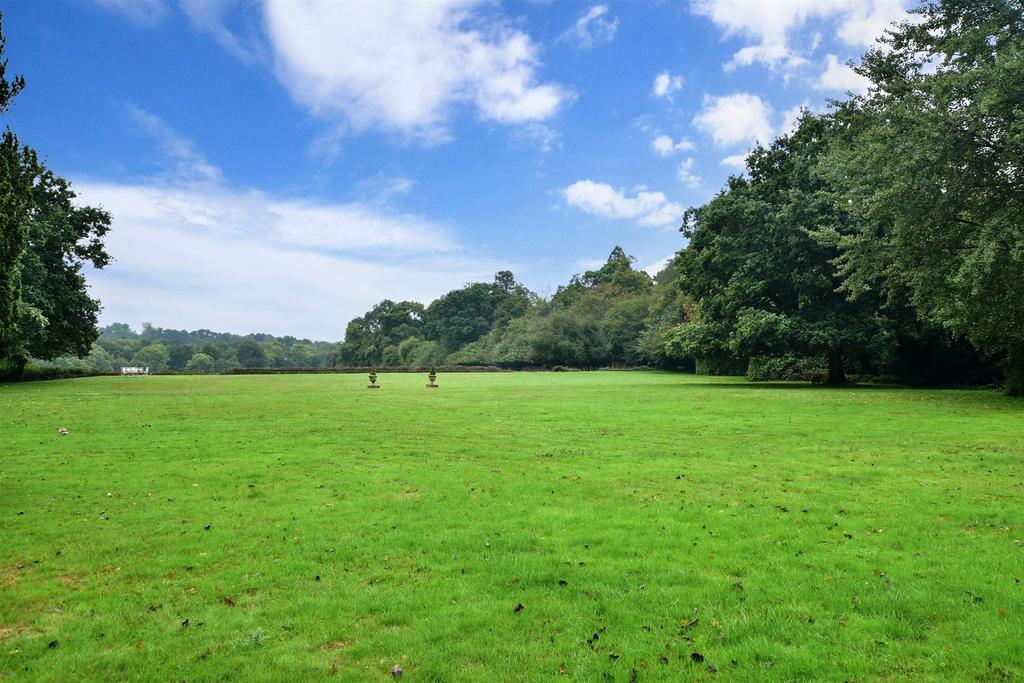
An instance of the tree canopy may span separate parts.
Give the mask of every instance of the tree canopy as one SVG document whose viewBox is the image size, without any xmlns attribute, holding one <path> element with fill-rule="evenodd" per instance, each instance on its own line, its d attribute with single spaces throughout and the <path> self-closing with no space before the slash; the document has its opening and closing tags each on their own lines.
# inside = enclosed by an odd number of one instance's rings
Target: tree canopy
<svg viewBox="0 0 1024 683">
<path fill-rule="evenodd" d="M 88 295 L 83 269 L 86 263 L 100 269 L 110 262 L 102 241 L 110 227 L 111 215 L 99 208 L 77 206 L 70 184 L 40 163 L 36 152 L 21 142 L 6 126 L 0 145 L 0 361 L 14 365 L 16 375 L 20 376 L 29 358 L 48 360 L 64 355 L 86 356 L 97 336 L 97 319 L 100 303 Z M 25 86 L 24 78 L 18 76 L 8 80 L 4 38 L 0 29 L 0 114 L 6 115 L 13 99 Z"/>
<path fill-rule="evenodd" d="M 794 132 L 776 139 L 768 148 L 757 147 L 747 159 L 750 178 L 732 177 L 727 188 L 707 204 L 687 212 L 683 229 L 691 243 L 679 256 L 680 286 L 696 299 L 695 319 L 679 328 L 672 340 L 673 349 L 680 355 L 747 358 L 760 355 L 821 354 L 826 358 L 829 383 L 845 383 L 843 356 L 854 349 L 861 349 L 879 340 L 883 330 L 873 312 L 876 305 L 866 297 L 852 301 L 838 290 L 840 283 L 833 261 L 839 252 L 815 240 L 810 233 L 815 228 L 849 223 L 849 217 L 832 201 L 828 188 L 816 172 L 816 166 L 828 143 L 828 120 L 805 113 Z"/>
<path fill-rule="evenodd" d="M 878 290 L 897 297 L 905 292 L 920 316 L 969 339 L 980 350 L 1005 358 L 1009 391 L 1024 393 L 1024 108 L 1024 12 L 1020 3 L 1001 0 L 945 0 L 923 4 L 917 21 L 905 22 L 883 39 L 883 44 L 868 53 L 856 70 L 872 82 L 871 92 L 840 104 L 835 114 L 837 135 L 824 167 L 856 221 L 821 229 L 819 239 L 838 246 L 843 290 L 855 298 Z"/>
</svg>

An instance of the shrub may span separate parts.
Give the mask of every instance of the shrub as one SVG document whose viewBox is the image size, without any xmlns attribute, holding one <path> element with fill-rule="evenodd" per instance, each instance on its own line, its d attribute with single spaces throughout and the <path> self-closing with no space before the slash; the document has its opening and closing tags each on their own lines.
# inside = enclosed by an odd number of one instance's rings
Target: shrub
<svg viewBox="0 0 1024 683">
<path fill-rule="evenodd" d="M 823 355 L 809 357 L 791 354 L 780 356 L 755 356 L 750 359 L 747 367 L 746 376 L 750 381 L 799 381 L 824 382 L 828 375 L 828 369 Z"/>
</svg>

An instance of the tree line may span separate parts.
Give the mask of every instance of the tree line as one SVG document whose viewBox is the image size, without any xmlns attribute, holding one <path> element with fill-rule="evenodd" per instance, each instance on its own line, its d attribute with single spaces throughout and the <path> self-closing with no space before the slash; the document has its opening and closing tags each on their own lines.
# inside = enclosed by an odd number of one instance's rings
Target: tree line
<svg viewBox="0 0 1024 683">
<path fill-rule="evenodd" d="M 678 365 L 665 355 L 662 337 L 682 319 L 682 294 L 676 286 L 671 266 L 654 278 L 632 267 L 633 259 L 616 246 L 603 267 L 574 277 L 547 301 L 517 282 L 509 271 L 498 272 L 492 283 L 473 283 L 448 293 L 426 306 L 416 302 L 385 300 L 349 323 L 337 356 L 342 365 L 495 365 L 512 368 L 535 367 L 591 368 L 614 365 Z"/>
<path fill-rule="evenodd" d="M 747 159 L 748 176 L 735 178 L 711 202 L 687 212 L 682 229 L 690 242 L 677 258 L 681 287 L 694 297 L 693 316 L 668 341 L 674 352 L 722 359 L 793 355 L 824 357 L 829 382 L 842 383 L 849 365 L 874 369 L 896 360 L 912 377 L 931 374 L 946 380 L 967 380 L 993 366 L 1004 371 L 1007 392 L 1024 395 L 1024 10 L 1020 3 L 1003 0 L 941 0 L 920 5 L 913 19 L 892 28 L 854 69 L 871 84 L 867 93 L 834 103 L 826 115 L 804 114 L 793 132 L 753 151 Z"/>
<path fill-rule="evenodd" d="M 84 357 L 66 356 L 37 364 L 40 368 L 103 372 L 117 372 L 125 366 L 149 367 L 151 372 L 220 373 L 239 368 L 328 368 L 337 365 L 337 344 L 287 336 L 279 337 L 262 333 L 243 335 L 213 332 L 205 329 L 191 331 L 160 328 L 145 322 L 140 333 L 124 323 L 114 323 L 100 329 L 98 338 Z"/>
</svg>

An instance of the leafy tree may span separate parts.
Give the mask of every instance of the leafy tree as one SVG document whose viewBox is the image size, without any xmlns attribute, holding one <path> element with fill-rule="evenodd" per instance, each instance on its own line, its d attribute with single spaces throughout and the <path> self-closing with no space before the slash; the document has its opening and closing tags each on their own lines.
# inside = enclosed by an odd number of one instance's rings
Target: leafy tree
<svg viewBox="0 0 1024 683">
<path fill-rule="evenodd" d="M 258 368 L 267 367 L 267 358 L 259 343 L 250 339 L 246 339 L 238 343 L 235 355 L 240 366 L 244 368 Z"/>
<path fill-rule="evenodd" d="M 497 323 L 503 324 L 518 314 L 522 314 L 528 305 L 528 291 L 516 283 L 510 270 L 497 273 L 493 283 L 474 283 L 448 293 L 431 303 L 424 313 L 424 331 L 426 338 L 439 342 L 446 349 L 452 351 L 481 338 Z"/>
<path fill-rule="evenodd" d="M 1024 395 L 1024 216 L 1024 9 L 1020 3 L 1003 0 L 941 0 L 926 2 L 919 8 L 919 20 L 902 24 L 866 55 L 857 71 L 872 81 L 871 91 L 840 106 L 836 114 L 839 137 L 824 165 L 830 178 L 842 192 L 842 202 L 859 220 L 822 229 L 817 238 L 840 249 L 839 264 L 844 290 L 855 298 L 880 291 L 897 298 L 905 293 L 922 317 L 969 339 L 980 349 L 1003 355 L 1007 364 L 1007 390 Z"/>
<path fill-rule="evenodd" d="M 0 144 L 0 359 L 14 363 L 16 375 L 21 376 L 29 356 L 46 360 L 69 354 L 82 357 L 88 354 L 98 334 L 96 327 L 99 302 L 88 295 L 82 268 L 87 262 L 96 268 L 103 268 L 111 260 L 103 245 L 103 239 L 110 226 L 110 215 L 101 209 L 76 206 L 70 184 L 40 164 L 34 151 L 24 145 L 6 128 Z M 0 31 L 0 113 L 6 113 L 12 100 L 25 85 L 21 76 L 7 81 L 7 60 L 3 58 L 5 43 Z"/>
<path fill-rule="evenodd" d="M 285 351 L 283 346 L 279 341 L 273 340 L 269 340 L 258 343 L 263 351 L 266 358 L 267 367 L 279 368 L 283 366 L 285 358 Z"/>
<path fill-rule="evenodd" d="M 655 284 L 651 294 L 646 323 L 636 342 L 636 352 L 639 362 L 648 365 L 689 370 L 695 369 L 691 357 L 673 357 L 668 354 L 667 343 L 673 330 L 687 319 L 687 297 L 678 285 L 678 272 L 673 259 L 654 277 Z"/>
<path fill-rule="evenodd" d="M 20 261 L 27 244 L 28 233 L 27 222 L 32 205 L 32 188 L 40 171 L 36 154 L 31 148 L 22 145 L 14 133 L 6 125 L 0 141 L 0 360 L 11 359 L 17 352 L 19 319 L 22 315 Z M 14 99 L 26 87 L 23 76 L 14 76 L 9 79 L 7 74 L 6 41 L 0 25 L 0 115 L 6 115 Z M 23 371 L 24 360 L 17 372 Z M 40 328 L 44 321 L 38 320 Z"/>
<path fill-rule="evenodd" d="M 348 365 L 370 365 L 382 363 L 385 348 L 392 346 L 396 347 L 406 338 L 422 335 L 424 310 L 422 304 L 406 301 L 396 303 L 389 300 L 383 300 L 364 315 L 349 322 L 346 328 L 345 340 L 338 352 L 341 363 Z"/>
<path fill-rule="evenodd" d="M 100 335 L 105 339 L 115 340 L 120 339 L 131 339 L 136 337 L 135 333 L 129 325 L 124 323 L 113 323 L 104 327 L 100 331 Z"/>
<path fill-rule="evenodd" d="M 403 341 L 398 347 L 398 361 L 402 366 L 413 367 L 444 364 L 446 355 L 444 350 L 438 342 L 413 337 Z"/>
<path fill-rule="evenodd" d="M 9 338 L 3 353 L 21 368 L 29 357 L 47 360 L 70 354 L 81 357 L 87 355 L 98 335 L 97 320 L 100 303 L 88 295 L 87 284 L 82 269 L 87 262 L 97 269 L 108 265 L 110 258 L 104 248 L 103 239 L 110 227 L 110 215 L 101 209 L 75 206 L 75 195 L 67 181 L 43 168 L 32 191 L 33 201 L 27 224 L 28 243 L 17 264 L 21 282 L 19 308 L 13 339 Z"/>
<path fill-rule="evenodd" d="M 169 354 L 168 369 L 179 372 L 185 370 L 188 361 L 193 357 L 193 348 L 179 341 L 172 342 L 164 342 Z"/>
<path fill-rule="evenodd" d="M 311 342 L 299 341 L 291 345 L 287 353 L 287 359 L 290 367 L 313 367 L 315 364 L 316 348 Z"/>
<path fill-rule="evenodd" d="M 151 372 L 165 372 L 168 368 L 170 354 L 166 346 L 159 342 L 145 346 L 138 351 L 131 360 L 132 366 L 143 367 L 149 367 Z"/>
<path fill-rule="evenodd" d="M 216 371 L 216 367 L 214 359 L 210 356 L 204 353 L 199 352 L 194 354 L 187 363 L 185 369 L 187 372 L 201 374 L 212 373 Z"/>
<path fill-rule="evenodd" d="M 680 327 L 668 344 L 677 354 L 718 359 L 792 353 L 824 355 L 828 364 L 828 383 L 845 383 L 844 355 L 880 340 L 881 331 L 870 296 L 852 302 L 836 291 L 841 283 L 833 264 L 837 251 L 811 238 L 809 230 L 848 222 L 848 215 L 835 208 L 828 187 L 816 172 L 816 163 L 826 148 L 829 132 L 827 119 L 805 114 L 793 134 L 778 138 L 769 148 L 756 148 L 747 159 L 751 179 L 731 177 L 727 188 L 704 206 L 687 211 L 683 229 L 691 243 L 679 254 L 680 285 L 696 299 L 695 320 Z"/>
</svg>

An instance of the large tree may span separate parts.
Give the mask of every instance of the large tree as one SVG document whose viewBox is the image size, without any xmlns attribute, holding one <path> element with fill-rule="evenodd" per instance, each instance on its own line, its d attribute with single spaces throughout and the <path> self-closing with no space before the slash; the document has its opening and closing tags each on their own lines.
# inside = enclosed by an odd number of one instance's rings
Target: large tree
<svg viewBox="0 0 1024 683">
<path fill-rule="evenodd" d="M 831 147 L 826 167 L 833 183 L 842 190 L 843 203 L 859 220 L 820 231 L 818 239 L 841 248 L 840 269 L 845 291 L 854 297 L 881 291 L 893 296 L 908 296 L 921 316 L 971 340 L 977 347 L 1002 356 L 1006 362 L 1008 391 L 1024 394 L 1024 98 L 1024 10 L 1018 0 L 943 0 L 922 5 L 918 18 L 895 29 L 856 68 L 874 84 L 868 94 L 851 99 L 836 111 L 838 142 Z"/>
<path fill-rule="evenodd" d="M 394 347 L 393 354 L 397 358 L 399 343 L 410 337 L 422 337 L 424 310 L 423 304 L 410 301 L 394 302 L 390 300 L 383 300 L 364 315 L 350 321 L 346 328 L 345 340 L 339 351 L 339 361 L 345 365 L 370 365 L 382 363 L 385 356 L 385 350 Z"/>
<path fill-rule="evenodd" d="M 21 282 L 20 308 L 15 330 L 16 338 L 5 350 L 20 366 L 30 357 L 48 360 L 65 355 L 86 356 L 98 336 L 97 317 L 100 307 L 99 301 L 89 296 L 83 270 L 86 263 L 101 269 L 111 260 L 104 247 L 103 239 L 110 227 L 110 215 L 101 209 L 75 206 L 75 194 L 65 180 L 44 169 L 33 188 L 33 201 L 27 226 L 28 237 L 26 247 L 17 263 Z"/>
<path fill-rule="evenodd" d="M 21 278 L 18 265 L 27 243 L 27 221 L 32 202 L 32 188 L 40 169 L 35 152 L 22 144 L 6 124 L 0 140 L 0 361 L 5 360 L 3 350 L 14 344 L 20 308 Z M 8 77 L 8 61 L 6 57 L 6 41 L 0 24 L 0 116 L 6 117 L 13 101 L 26 84 L 22 76 Z"/>
<path fill-rule="evenodd" d="M 489 332 L 496 322 L 502 324 L 525 311 L 529 303 L 529 291 L 515 281 L 511 271 L 500 271 L 492 283 L 471 283 L 460 289 L 451 291 L 435 300 L 426 308 L 424 318 L 424 330 L 427 338 L 439 342 L 446 351 L 452 352 L 471 342 L 476 341 Z"/>
<path fill-rule="evenodd" d="M 39 163 L 35 152 L 22 144 L 7 128 L 0 143 L 0 360 L 14 365 L 16 375 L 20 376 L 29 357 L 52 359 L 62 355 L 86 356 L 98 334 L 96 327 L 99 302 L 89 296 L 82 270 L 86 263 L 101 269 L 110 260 L 103 246 L 103 238 L 110 227 L 110 215 L 101 209 L 76 206 L 70 185 Z M 0 113 L 6 113 L 12 99 L 25 86 L 22 77 L 6 80 L 7 61 L 3 58 L 4 40 L 0 31 Z"/>
<path fill-rule="evenodd" d="M 690 242 L 677 258 L 680 287 L 696 300 L 694 319 L 679 327 L 668 344 L 676 356 L 715 359 L 787 354 L 820 355 L 828 362 L 828 383 L 845 383 L 844 357 L 879 339 L 881 330 L 868 298 L 853 301 L 836 291 L 841 282 L 832 263 L 837 251 L 814 240 L 808 232 L 820 226 L 846 223 L 848 216 L 836 209 L 828 188 L 816 171 L 816 163 L 828 145 L 829 121 L 804 113 L 795 132 L 778 138 L 770 147 L 755 149 L 748 158 L 749 178 L 731 177 L 726 189 L 702 207 L 687 212 L 683 229 Z"/>
</svg>

